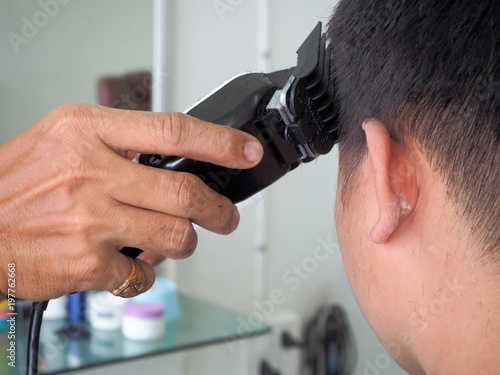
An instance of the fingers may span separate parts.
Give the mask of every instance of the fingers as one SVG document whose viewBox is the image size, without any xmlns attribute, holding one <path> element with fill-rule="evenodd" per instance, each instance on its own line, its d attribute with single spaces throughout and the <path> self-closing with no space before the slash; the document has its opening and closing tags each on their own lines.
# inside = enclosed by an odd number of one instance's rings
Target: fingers
<svg viewBox="0 0 500 375">
<path fill-rule="evenodd" d="M 259 141 L 251 135 L 226 126 L 215 125 L 180 113 L 159 113 L 117 110 L 106 108 L 101 108 L 102 114 L 97 132 L 107 145 L 119 153 L 130 151 L 180 156 L 239 169 L 254 167 L 261 159 L 263 154 L 263 148 Z"/>
<path fill-rule="evenodd" d="M 112 266 L 108 268 L 105 272 L 106 277 L 100 279 L 100 284 L 93 289 L 100 290 L 105 290 L 112 291 L 118 288 L 131 276 L 132 266 L 130 259 L 117 251 L 111 260 Z M 136 259 L 137 264 L 141 269 L 144 280 L 144 285 L 141 289 L 141 293 L 143 293 L 150 289 L 154 283 L 156 275 L 152 266 L 147 262 L 140 259 Z"/>
<path fill-rule="evenodd" d="M 115 211 L 114 217 L 108 219 L 113 222 L 115 230 L 113 237 L 108 239 L 116 249 L 120 249 L 125 246 L 139 248 L 143 250 L 157 252 L 173 259 L 183 259 L 188 257 L 195 251 L 198 240 L 197 235 L 190 220 L 123 205 Z"/>
<path fill-rule="evenodd" d="M 117 184 L 111 189 L 111 196 L 116 200 L 131 206 L 143 208 L 190 220 L 208 230 L 221 234 L 231 233 L 237 227 L 239 220 L 239 214 L 237 208 L 228 198 L 218 194 L 204 183 L 197 177 L 192 174 L 165 170 L 158 170 L 121 160 L 116 160 L 114 184 Z"/>
<path fill-rule="evenodd" d="M 54 298 L 53 294 L 61 295 L 79 291 L 90 291 L 95 290 L 112 291 L 120 287 L 129 276 L 132 270 L 132 266 L 129 258 L 118 251 L 116 247 L 109 243 L 102 243 L 101 245 L 94 248 L 81 258 L 74 258 L 72 262 L 73 267 L 63 267 L 64 260 L 52 265 L 54 269 L 46 268 L 54 278 L 48 284 L 52 290 L 59 289 L 60 293 L 48 290 L 43 290 L 37 300 L 42 300 Z M 155 278 L 155 272 L 151 264 L 144 260 L 137 259 L 138 264 L 141 268 L 144 279 L 144 286 L 140 292 L 145 292 L 154 284 Z M 47 271 L 42 270 L 38 270 L 38 275 L 42 274 Z"/>
<path fill-rule="evenodd" d="M 56 112 L 35 130 L 51 142 L 55 136 L 65 140 L 65 144 L 76 145 L 74 156 L 78 168 L 67 174 L 79 177 L 71 180 L 71 201 L 63 207 L 83 207 L 85 202 L 90 209 L 84 213 L 101 224 L 89 235 L 64 238 L 55 244 L 60 248 L 66 248 L 75 243 L 93 256 L 80 256 L 76 252 L 68 258 L 59 278 L 65 282 L 61 289 L 73 290 L 114 290 L 130 275 L 131 263 L 119 250 L 123 245 L 152 251 L 141 256 L 140 265 L 146 279 L 146 289 L 153 284 L 155 275 L 151 265 L 161 261 L 164 256 L 176 259 L 186 258 L 194 252 L 198 239 L 193 227 L 193 222 L 213 232 L 224 234 L 232 232 L 238 224 L 240 214 L 229 199 L 216 193 L 194 175 L 155 169 L 132 163 L 125 158 L 131 158 L 134 152 L 156 153 L 186 157 L 234 168 L 249 168 L 255 166 L 262 157 L 262 145 L 253 136 L 237 130 L 208 123 L 185 115 L 173 113 L 156 113 L 116 110 L 95 106 L 75 104 L 67 106 Z M 68 115 L 70 122 L 79 126 L 68 128 Z M 57 115 L 67 116 L 57 122 Z"/>
<path fill-rule="evenodd" d="M 132 207 L 122 206 L 118 211 L 116 227 L 117 231 L 117 239 L 110 242 L 121 243 L 113 249 L 107 251 L 108 262 L 101 262 L 101 272 L 94 272 L 93 275 L 102 275 L 97 280 L 93 280 L 93 284 L 89 289 L 113 290 L 118 288 L 130 274 L 131 270 L 130 260 L 116 249 L 126 245 L 147 250 L 137 260 L 145 279 L 144 289 L 140 292 L 145 292 L 154 284 L 155 276 L 153 266 L 161 262 L 167 256 L 174 259 L 181 259 L 190 256 L 195 250 L 197 243 L 197 236 L 190 221 Z"/>
</svg>

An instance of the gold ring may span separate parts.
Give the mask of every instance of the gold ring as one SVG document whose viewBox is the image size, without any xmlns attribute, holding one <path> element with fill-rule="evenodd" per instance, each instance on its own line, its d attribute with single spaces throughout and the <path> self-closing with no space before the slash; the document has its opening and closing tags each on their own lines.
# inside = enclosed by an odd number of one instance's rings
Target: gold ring
<svg viewBox="0 0 500 375">
<path fill-rule="evenodd" d="M 111 291 L 113 295 L 125 298 L 130 298 L 139 295 L 142 291 L 144 287 L 145 283 L 144 275 L 142 269 L 138 263 L 135 259 L 128 257 L 132 265 L 132 269 L 130 273 L 123 283 L 116 289 Z"/>
</svg>

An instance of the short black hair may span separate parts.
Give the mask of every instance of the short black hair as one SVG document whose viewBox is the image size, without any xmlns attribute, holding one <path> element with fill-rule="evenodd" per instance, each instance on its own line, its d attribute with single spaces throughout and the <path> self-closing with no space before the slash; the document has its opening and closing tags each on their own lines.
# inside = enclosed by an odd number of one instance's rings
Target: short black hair
<svg viewBox="0 0 500 375">
<path fill-rule="evenodd" d="M 336 83 L 336 91 L 340 108 L 341 134 L 342 140 L 339 146 L 341 191 L 343 204 L 348 204 L 349 192 L 356 183 L 360 165 L 366 153 L 366 139 L 361 126 L 363 119 L 378 118 L 386 124 L 392 137 L 403 143 L 406 136 L 413 140 L 433 167 L 439 172 L 446 184 L 449 198 L 486 252 L 500 262 L 500 146 L 500 1 L 490 0 L 340 0 L 328 24 L 327 36 L 332 49 L 332 77 Z"/>
</svg>

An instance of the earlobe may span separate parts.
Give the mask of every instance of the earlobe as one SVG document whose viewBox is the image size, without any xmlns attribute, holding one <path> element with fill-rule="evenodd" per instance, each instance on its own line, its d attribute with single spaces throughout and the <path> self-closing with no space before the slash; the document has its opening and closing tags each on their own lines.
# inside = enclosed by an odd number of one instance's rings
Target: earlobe
<svg viewBox="0 0 500 375">
<path fill-rule="evenodd" d="M 374 184 L 379 213 L 377 221 L 371 230 L 370 235 L 371 241 L 375 244 L 385 243 L 398 228 L 402 222 L 414 210 L 418 196 L 418 188 L 415 163 L 409 152 L 391 138 L 385 124 L 375 119 L 369 119 L 362 124 L 366 135 L 369 159 L 372 167 L 372 180 Z"/>
</svg>

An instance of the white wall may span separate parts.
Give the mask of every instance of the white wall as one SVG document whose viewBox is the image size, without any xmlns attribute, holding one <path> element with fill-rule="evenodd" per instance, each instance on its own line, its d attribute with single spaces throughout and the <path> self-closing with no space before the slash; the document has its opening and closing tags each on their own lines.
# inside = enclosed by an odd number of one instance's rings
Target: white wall
<svg viewBox="0 0 500 375">
<path fill-rule="evenodd" d="M 347 311 L 356 336 L 359 353 L 357 374 L 370 374 L 367 368 L 378 360 L 383 374 L 403 374 L 393 361 L 385 369 L 387 355 L 362 316 L 351 293 L 337 248 L 333 226 L 333 214 L 337 167 L 336 151 L 308 165 L 304 165 L 266 191 L 264 203 L 267 233 L 267 251 L 264 263 L 264 276 L 261 289 L 256 287 L 254 242 L 257 206 L 242 208 L 240 228 L 227 238 L 200 231 L 199 249 L 191 258 L 177 263 L 179 287 L 182 291 L 233 309 L 248 313 L 258 310 L 255 303 L 268 299 L 272 290 L 282 290 L 286 300 L 275 309 L 296 309 L 306 321 L 322 304 L 341 303 Z M 150 69 L 152 64 L 152 1 L 114 0 L 73 0 L 59 9 L 27 44 L 21 44 L 16 54 L 7 37 L 9 31 L 21 35 L 24 17 L 31 19 L 41 9 L 37 2 L 25 0 L 0 0 L 0 142 L 26 128 L 55 106 L 72 101 L 96 103 L 95 89 L 98 77 L 110 74 L 119 74 L 138 69 Z M 181 111 L 233 74 L 257 69 L 257 0 L 232 1 L 232 10 L 221 15 L 217 13 L 212 0 L 177 0 L 175 12 L 175 40 L 172 53 L 173 63 L 171 72 L 173 96 L 172 109 Z M 273 70 L 296 65 L 295 51 L 318 21 L 327 21 L 333 0 L 273 0 L 271 4 L 271 66 Z M 315 263 L 311 260 L 318 245 L 334 250 L 326 260 Z M 162 367 L 161 361 L 152 361 L 151 374 Z M 106 375 L 112 368 L 106 368 L 100 372 Z M 224 352 L 217 357 L 224 362 Z M 235 361 L 227 355 L 228 364 Z M 203 374 L 221 373 L 207 371 Z"/>
<path fill-rule="evenodd" d="M 97 79 L 104 75 L 125 73 L 129 71 L 151 69 L 152 63 L 152 0 L 135 1 L 131 0 L 64 0 L 67 4 L 54 8 L 53 16 L 48 15 L 46 23 L 39 13 L 47 14 L 37 1 L 25 0 L 0 0 L 0 114 L 1 118 L 0 141 L 2 142 L 28 127 L 53 108 L 62 104 L 74 101 L 92 103 L 96 103 Z M 36 33 L 26 27 L 27 43 L 16 44 L 18 52 L 13 48 L 9 38 L 9 32 L 23 37 L 24 17 L 35 25 Z M 37 21 L 41 28 L 36 26 Z"/>
</svg>

